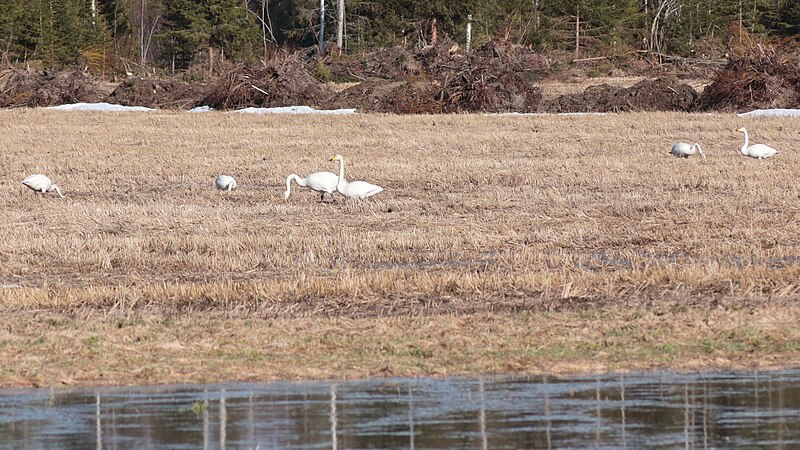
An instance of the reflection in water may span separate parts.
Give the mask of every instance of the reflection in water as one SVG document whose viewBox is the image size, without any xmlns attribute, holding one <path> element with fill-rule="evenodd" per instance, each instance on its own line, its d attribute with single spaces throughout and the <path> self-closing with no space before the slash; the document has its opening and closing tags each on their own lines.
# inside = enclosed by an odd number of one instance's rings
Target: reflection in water
<svg viewBox="0 0 800 450">
<path fill-rule="evenodd" d="M 101 409 L 101 402 L 99 392 L 96 396 L 96 446 L 97 450 L 102 449 L 102 436 L 101 415 L 100 413 Z"/>
<path fill-rule="evenodd" d="M 408 396 L 409 426 L 409 446 L 410 450 L 414 450 L 415 448 L 414 416 L 413 414 L 414 410 L 413 403 L 413 394 L 411 384 L 408 387 Z"/>
<path fill-rule="evenodd" d="M 797 449 L 800 442 L 800 387 L 800 370 L 757 373 L 733 372 L 706 374 L 627 374 L 571 378 L 387 379 L 331 383 L 325 382 L 175 386 L 73 390 L 0 390 L 0 443 L 11 448 L 161 447 L 182 448 L 366 448 L 527 448 L 596 447 L 639 448 L 648 446 L 698 448 L 767 446 Z"/>
<path fill-rule="evenodd" d="M 227 410 L 225 400 L 225 389 L 222 389 L 220 394 L 219 407 L 219 419 L 220 427 L 219 436 L 220 448 L 226 448 L 226 438 L 227 416 Z"/>
<path fill-rule="evenodd" d="M 208 391 L 204 390 L 203 400 L 202 407 L 202 419 L 203 429 L 202 427 L 203 436 L 204 450 L 207 450 L 209 447 L 209 436 L 210 420 L 208 408 L 209 406 L 208 395 Z"/>
<path fill-rule="evenodd" d="M 337 427 L 336 404 L 336 384 L 330 386 L 330 419 L 331 441 L 331 446 L 333 450 L 338 450 L 337 437 Z"/>
</svg>

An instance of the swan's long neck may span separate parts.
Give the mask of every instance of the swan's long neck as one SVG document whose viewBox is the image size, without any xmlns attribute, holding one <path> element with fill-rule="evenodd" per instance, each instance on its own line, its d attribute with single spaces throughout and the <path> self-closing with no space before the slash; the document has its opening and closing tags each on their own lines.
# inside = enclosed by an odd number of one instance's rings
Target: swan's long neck
<svg viewBox="0 0 800 450">
<path fill-rule="evenodd" d="M 348 183 L 345 179 L 344 172 L 344 161 L 343 157 L 338 159 L 339 163 L 339 177 L 337 183 L 337 190 L 341 189 Z"/>
<path fill-rule="evenodd" d="M 698 143 L 694 143 L 692 147 L 697 149 L 702 158 L 705 159 L 705 155 L 702 149 Z"/>
<path fill-rule="evenodd" d="M 55 190 L 59 196 L 61 198 L 65 198 L 62 193 L 60 189 L 57 185 L 53 184 L 50 188 L 49 191 L 51 191 Z"/>
<path fill-rule="evenodd" d="M 287 177 L 286 181 L 287 191 L 291 190 L 290 189 L 290 184 L 293 179 L 298 185 L 302 187 L 306 187 L 306 182 L 305 178 L 302 178 L 295 174 L 291 174 Z"/>
<path fill-rule="evenodd" d="M 303 187 L 307 186 L 306 185 L 305 179 L 301 178 L 295 174 L 290 174 L 286 179 L 286 190 L 284 194 L 286 200 L 290 196 L 291 188 L 291 181 L 294 180 L 299 186 Z"/>
<path fill-rule="evenodd" d="M 748 153 L 747 151 L 749 142 L 748 134 L 747 130 L 742 129 L 743 134 L 744 132 L 744 143 L 742 147 L 741 148 L 741 153 L 745 155 L 749 154 Z"/>
</svg>

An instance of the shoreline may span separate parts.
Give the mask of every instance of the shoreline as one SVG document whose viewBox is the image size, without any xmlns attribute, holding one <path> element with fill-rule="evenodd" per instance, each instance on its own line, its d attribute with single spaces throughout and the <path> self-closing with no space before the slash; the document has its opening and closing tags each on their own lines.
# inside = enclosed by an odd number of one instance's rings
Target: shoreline
<svg viewBox="0 0 800 450">
<path fill-rule="evenodd" d="M 281 319 L 274 320 L 208 318 L 196 313 L 174 318 L 154 316 L 102 317 L 99 312 L 79 316 L 42 311 L 19 311 L 0 320 L 0 357 L 5 363 L 0 371 L 0 388 L 119 386 L 306 380 L 336 380 L 401 377 L 583 375 L 600 373 L 662 370 L 701 371 L 791 368 L 800 364 L 800 333 L 791 324 L 800 319 L 800 307 L 763 307 L 709 311 L 693 308 L 678 312 L 653 313 L 644 309 L 611 308 L 551 313 L 534 312 L 356 319 L 340 318 Z"/>
</svg>

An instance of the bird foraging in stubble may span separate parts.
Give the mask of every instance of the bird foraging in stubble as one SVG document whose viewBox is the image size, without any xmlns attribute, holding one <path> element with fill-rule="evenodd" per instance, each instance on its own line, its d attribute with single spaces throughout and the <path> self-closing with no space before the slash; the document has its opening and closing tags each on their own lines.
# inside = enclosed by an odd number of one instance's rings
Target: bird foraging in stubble
<svg viewBox="0 0 800 450">
<path fill-rule="evenodd" d="M 35 174 L 29 176 L 22 181 L 22 184 L 36 192 L 42 193 L 42 194 L 55 191 L 60 198 L 65 198 L 58 185 L 54 184 L 50 179 L 50 178 L 42 174 Z"/>
<path fill-rule="evenodd" d="M 233 190 L 237 189 L 238 186 L 236 180 L 232 176 L 224 175 L 219 175 L 216 179 L 214 184 L 217 189 L 224 192 L 229 193 Z"/>
</svg>

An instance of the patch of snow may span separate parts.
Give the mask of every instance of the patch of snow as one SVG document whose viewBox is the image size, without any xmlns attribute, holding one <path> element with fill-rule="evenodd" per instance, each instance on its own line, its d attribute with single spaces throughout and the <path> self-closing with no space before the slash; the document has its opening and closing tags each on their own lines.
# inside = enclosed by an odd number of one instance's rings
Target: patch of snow
<svg viewBox="0 0 800 450">
<path fill-rule="evenodd" d="M 206 105 L 207 106 L 199 106 L 191 109 L 187 112 L 205 112 L 216 111 L 215 109 L 211 107 Z"/>
<path fill-rule="evenodd" d="M 125 106 L 107 103 L 103 102 L 104 103 L 80 103 L 70 104 L 48 107 L 46 109 L 69 111 L 115 111 L 113 112 L 122 111 L 153 111 L 153 109 L 139 106 Z"/>
<path fill-rule="evenodd" d="M 800 117 L 800 109 L 760 109 L 744 113 L 736 114 L 740 117 Z"/>
<path fill-rule="evenodd" d="M 336 114 L 340 115 L 347 114 L 355 114 L 355 109 L 318 110 L 307 106 L 289 106 L 287 107 L 259 108 L 251 107 L 235 111 L 241 113 L 264 114 Z"/>
</svg>

